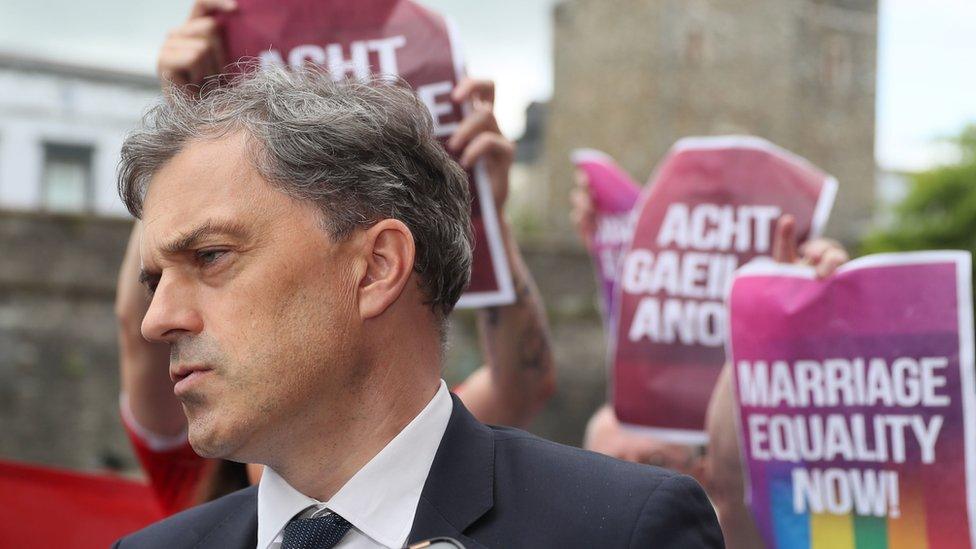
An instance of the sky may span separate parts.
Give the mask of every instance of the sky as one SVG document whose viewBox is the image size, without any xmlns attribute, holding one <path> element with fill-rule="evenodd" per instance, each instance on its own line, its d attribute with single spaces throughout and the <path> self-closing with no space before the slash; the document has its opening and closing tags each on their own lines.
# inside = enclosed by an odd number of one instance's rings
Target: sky
<svg viewBox="0 0 976 549">
<path fill-rule="evenodd" d="M 876 119 L 877 123 L 876 156 L 880 166 L 895 170 L 920 169 L 952 158 L 951 149 L 941 140 L 958 132 L 968 122 L 976 122 L 976 0 L 879 0 L 879 42 Z M 193 0 L 99 0 L 91 3 L 72 0 L 0 0 L 0 50 L 30 53 L 56 59 L 152 73 L 155 56 L 167 29 L 182 22 Z M 470 74 L 497 80 L 496 112 L 503 132 L 512 139 L 519 136 L 524 128 L 524 110 L 530 101 L 547 99 L 552 93 L 551 11 L 557 0 L 420 0 L 425 4 L 451 16 L 459 26 Z"/>
<path fill-rule="evenodd" d="M 957 133 L 967 123 L 976 123 L 976 0 L 881 0 L 879 7 L 879 38 L 877 100 L 876 155 L 879 165 L 894 169 L 916 169 L 951 159 L 951 149 L 938 142 Z"/>
</svg>

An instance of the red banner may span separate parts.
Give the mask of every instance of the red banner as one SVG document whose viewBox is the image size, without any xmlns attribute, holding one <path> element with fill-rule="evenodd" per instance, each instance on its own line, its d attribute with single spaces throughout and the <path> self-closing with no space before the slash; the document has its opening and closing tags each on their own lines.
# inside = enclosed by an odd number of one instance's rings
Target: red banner
<svg viewBox="0 0 976 549">
<path fill-rule="evenodd" d="M 783 214 L 792 214 L 800 240 L 819 235 L 829 214 L 836 190 L 836 181 L 802 159 L 760 138 L 739 136 L 682 139 L 668 153 L 637 203 L 633 239 L 623 256 L 618 287 L 616 325 L 612 340 L 612 398 L 617 415 L 623 423 L 653 428 L 658 436 L 675 442 L 705 443 L 704 422 L 707 404 L 725 358 L 727 319 L 723 301 L 735 268 L 758 256 L 770 254 L 775 221 Z"/>
<path fill-rule="evenodd" d="M 458 126 L 468 107 L 450 101 L 450 93 L 464 75 L 464 66 L 456 33 L 448 19 L 414 2 L 405 0 L 375 0 L 368 2 L 351 2 L 347 0 L 294 0 L 284 3 L 267 0 L 238 0 L 238 9 L 223 19 L 224 42 L 228 60 L 236 61 L 243 57 L 256 57 L 265 65 L 303 66 L 306 62 L 324 66 L 336 78 L 365 78 L 372 74 L 397 75 L 410 84 L 431 113 L 437 137 L 444 143 Z M 473 200 L 472 217 L 475 241 L 471 283 L 459 302 L 458 307 L 479 307 L 511 303 L 514 299 L 514 289 L 500 233 L 491 188 L 483 168 L 480 164 L 468 173 Z"/>
<path fill-rule="evenodd" d="M 11 548 L 103 549 L 122 536 L 140 529 L 162 518 L 162 514 L 151 491 L 147 485 L 117 477 L 78 473 L 0 461 L 0 547 Z"/>
</svg>

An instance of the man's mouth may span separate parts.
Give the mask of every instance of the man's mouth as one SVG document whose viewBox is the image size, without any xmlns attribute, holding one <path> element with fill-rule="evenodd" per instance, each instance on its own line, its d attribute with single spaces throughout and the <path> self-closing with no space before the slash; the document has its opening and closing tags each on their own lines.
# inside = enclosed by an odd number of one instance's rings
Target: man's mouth
<svg viewBox="0 0 976 549">
<path fill-rule="evenodd" d="M 171 379 L 174 383 L 178 383 L 184 379 L 188 378 L 195 374 L 200 374 L 205 372 L 212 371 L 211 367 L 203 365 L 183 365 L 182 364 L 170 368 L 170 375 Z"/>
<path fill-rule="evenodd" d="M 174 382 L 174 395 L 179 398 L 191 391 L 193 387 L 209 377 L 214 370 L 208 366 L 196 365 L 180 365 L 170 371 L 171 378 Z"/>
</svg>

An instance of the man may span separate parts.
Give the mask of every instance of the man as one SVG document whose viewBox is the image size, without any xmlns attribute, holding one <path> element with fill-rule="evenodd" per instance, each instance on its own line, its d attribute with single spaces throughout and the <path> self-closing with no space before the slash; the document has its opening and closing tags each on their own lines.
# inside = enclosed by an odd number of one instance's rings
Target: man
<svg viewBox="0 0 976 549">
<path fill-rule="evenodd" d="M 495 85 L 489 81 L 466 79 L 454 90 L 454 99 L 473 106 L 448 145 L 466 167 L 482 161 L 491 184 L 500 227 L 517 295 L 514 304 L 478 310 L 478 325 L 484 365 L 453 390 L 477 419 L 486 423 L 524 427 L 540 410 L 555 389 L 555 370 L 544 313 L 537 289 L 503 213 L 508 192 L 508 174 L 514 155 L 513 145 L 501 135 L 492 111 Z M 164 344 L 146 342 L 139 330 L 147 308 L 145 294 L 138 282 L 141 224 L 135 224 L 119 276 L 116 309 L 119 324 L 121 395 L 121 415 L 137 454 L 164 512 L 171 513 L 220 496 L 252 483 L 260 476 L 260 466 L 250 466 L 245 475 L 242 464 L 204 460 L 193 452 L 186 438 L 186 420 L 168 375 L 169 348 Z M 159 76 L 167 94 L 172 86 L 198 88 L 227 62 L 221 55 L 220 26 L 214 13 L 233 10 L 235 5 L 215 0 L 197 0 L 187 21 L 170 32 L 157 60 Z"/>
<path fill-rule="evenodd" d="M 471 257 L 467 185 L 462 172 L 433 138 L 429 116 L 413 94 L 400 86 L 333 81 L 312 69 L 290 72 L 274 69 L 258 72 L 195 99 L 178 93 L 149 112 L 145 126 L 125 140 L 120 167 L 120 192 L 133 214 L 143 219 L 142 277 L 153 295 L 141 329 L 146 338 L 171 345 L 170 372 L 187 417 L 189 441 L 200 455 L 267 465 L 259 485 L 184 512 L 118 542 L 119 547 L 366 547 L 396 547 L 436 536 L 456 537 L 467 547 L 720 547 L 722 542 L 714 512 L 700 487 L 690 478 L 557 445 L 513 429 L 488 427 L 476 421 L 441 382 L 445 321 L 468 280 Z"/>
</svg>

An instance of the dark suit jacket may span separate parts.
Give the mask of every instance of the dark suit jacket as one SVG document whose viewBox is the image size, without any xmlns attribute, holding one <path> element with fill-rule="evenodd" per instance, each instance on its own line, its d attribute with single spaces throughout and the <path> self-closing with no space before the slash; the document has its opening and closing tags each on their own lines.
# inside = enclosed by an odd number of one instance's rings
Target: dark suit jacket
<svg viewBox="0 0 976 549">
<path fill-rule="evenodd" d="M 722 537 L 713 509 L 700 486 L 693 479 L 658 468 L 634 464 L 547 441 L 515 429 L 485 426 L 474 419 L 455 396 L 453 411 L 421 495 L 409 541 L 414 542 L 438 536 L 454 537 L 468 548 L 686 548 L 723 547 Z M 253 549 L 256 544 L 257 518 L 257 489 L 256 485 L 183 512 L 117 541 L 115 548 L 166 548 Z"/>
</svg>

